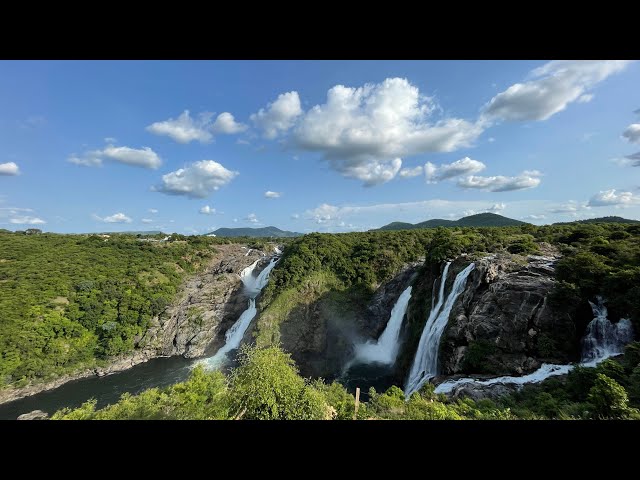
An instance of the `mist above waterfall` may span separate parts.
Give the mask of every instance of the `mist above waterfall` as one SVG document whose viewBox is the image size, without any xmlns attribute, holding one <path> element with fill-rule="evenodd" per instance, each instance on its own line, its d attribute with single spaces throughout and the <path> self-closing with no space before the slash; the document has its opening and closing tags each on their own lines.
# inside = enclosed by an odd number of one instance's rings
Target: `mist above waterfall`
<svg viewBox="0 0 640 480">
<path fill-rule="evenodd" d="M 376 363 L 390 365 L 395 362 L 399 349 L 399 338 L 403 320 L 411 297 L 412 286 L 408 286 L 402 293 L 395 304 L 391 312 L 387 325 L 377 341 L 370 340 L 365 343 L 356 346 L 356 355 L 353 363 Z"/>
</svg>

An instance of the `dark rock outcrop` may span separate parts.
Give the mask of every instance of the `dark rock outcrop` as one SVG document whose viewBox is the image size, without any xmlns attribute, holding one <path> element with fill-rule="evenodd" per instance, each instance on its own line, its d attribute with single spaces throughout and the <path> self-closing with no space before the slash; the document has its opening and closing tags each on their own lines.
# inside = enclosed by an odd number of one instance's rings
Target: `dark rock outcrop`
<svg viewBox="0 0 640 480">
<path fill-rule="evenodd" d="M 466 288 L 454 305 L 440 343 L 440 369 L 442 374 L 471 373 L 483 373 L 517 375 L 534 371 L 542 362 L 555 363 L 566 363 L 577 360 L 578 355 L 574 322 L 566 313 L 555 310 L 550 304 L 549 296 L 555 285 L 554 264 L 559 257 L 559 253 L 547 252 L 547 256 L 531 256 L 525 257 L 507 254 L 498 254 L 476 261 L 476 267 L 468 277 Z M 457 260 L 452 267 L 451 276 L 460 269 L 457 264 L 468 264 L 470 260 Z"/>
</svg>

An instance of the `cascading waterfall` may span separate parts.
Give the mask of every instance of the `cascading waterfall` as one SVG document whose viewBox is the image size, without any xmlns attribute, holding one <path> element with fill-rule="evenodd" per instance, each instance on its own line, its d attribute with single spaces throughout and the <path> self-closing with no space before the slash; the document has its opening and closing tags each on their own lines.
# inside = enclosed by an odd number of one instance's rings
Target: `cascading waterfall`
<svg viewBox="0 0 640 480">
<path fill-rule="evenodd" d="M 260 259 L 243 270 L 240 274 L 240 278 L 249 297 L 248 304 L 248 308 L 242 313 L 238 319 L 225 334 L 225 344 L 217 351 L 215 355 L 201 361 L 204 364 L 209 368 L 215 368 L 220 366 L 226 359 L 227 353 L 238 348 L 246 331 L 257 312 L 255 301 L 258 295 L 268 282 L 268 278 L 271 271 L 275 266 L 279 257 L 273 257 L 270 262 L 260 273 L 256 278 L 252 275 Z"/>
<path fill-rule="evenodd" d="M 622 353 L 625 345 L 633 340 L 633 328 L 629 319 L 620 319 L 615 325 L 606 318 L 608 313 L 602 297 L 597 297 L 597 305 L 589 301 L 595 318 L 587 326 L 585 335 L 582 340 L 582 353 L 580 366 L 589 367 L 594 367 L 599 363 L 608 358 Z M 449 393 L 457 387 L 466 384 L 486 385 L 497 384 L 504 384 L 521 385 L 541 382 L 549 377 L 566 374 L 573 369 L 574 365 L 543 364 L 539 369 L 530 374 L 522 376 L 506 376 L 484 380 L 479 380 L 471 378 L 465 378 L 443 382 L 435 388 L 435 393 Z"/>
<path fill-rule="evenodd" d="M 377 363 L 390 365 L 395 362 L 398 352 L 399 346 L 398 342 L 403 319 L 405 315 L 411 296 L 412 287 L 408 286 L 402 293 L 398 299 L 391 312 L 387 325 L 377 341 L 370 340 L 366 343 L 356 347 L 356 356 L 353 363 Z"/>
<path fill-rule="evenodd" d="M 582 349 L 581 364 L 599 363 L 598 362 L 615 355 L 621 354 L 624 346 L 633 340 L 633 328 L 629 319 L 621 319 L 615 325 L 607 319 L 608 313 L 602 297 L 597 297 L 597 304 L 590 302 L 594 317 L 587 327 L 585 336 L 582 341 Z"/>
<path fill-rule="evenodd" d="M 420 389 L 422 385 L 437 374 L 439 345 L 441 336 L 447 324 L 451 310 L 458 297 L 464 290 L 468 276 L 475 267 L 474 263 L 470 264 L 456 276 L 451 291 L 443 305 L 444 290 L 449 267 L 452 262 L 448 262 L 443 271 L 437 304 L 433 306 L 422 333 L 414 361 L 410 371 L 405 390 L 405 394 L 408 398 L 414 392 Z"/>
</svg>

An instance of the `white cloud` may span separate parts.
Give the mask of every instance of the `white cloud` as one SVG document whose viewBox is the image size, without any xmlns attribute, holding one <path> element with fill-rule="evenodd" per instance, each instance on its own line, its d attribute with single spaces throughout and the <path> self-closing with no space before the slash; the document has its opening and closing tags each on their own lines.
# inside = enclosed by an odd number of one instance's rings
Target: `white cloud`
<svg viewBox="0 0 640 480">
<path fill-rule="evenodd" d="M 399 171 L 398 175 L 403 178 L 410 178 L 418 176 L 422 174 L 423 172 L 423 167 L 421 166 L 416 166 L 418 167 L 410 168 L 404 168 Z"/>
<path fill-rule="evenodd" d="M 247 221 L 251 223 L 256 224 L 260 223 L 255 213 L 250 213 L 246 218 Z"/>
<path fill-rule="evenodd" d="M 329 204 L 321 204 L 321 205 L 312 210 L 308 210 L 305 212 L 308 218 L 312 219 L 316 223 L 321 224 L 326 223 L 333 219 L 339 219 L 341 212 L 347 212 L 354 207 L 344 207 L 340 208 Z"/>
<path fill-rule="evenodd" d="M 267 191 L 264 193 L 264 197 L 272 199 L 281 197 L 282 193 L 280 192 L 271 191 Z"/>
<path fill-rule="evenodd" d="M 585 204 L 581 204 L 575 201 L 571 200 L 571 201 L 552 207 L 547 210 L 551 213 L 557 214 L 566 213 L 571 214 L 575 216 L 578 212 L 586 208 L 588 208 Z"/>
<path fill-rule="evenodd" d="M 495 138 L 493 137 L 489 137 L 488 140 L 489 143 L 491 143 L 495 142 Z"/>
<path fill-rule="evenodd" d="M 210 205 L 205 205 L 199 209 L 199 213 L 209 215 L 214 214 L 216 213 L 216 209 L 209 206 Z"/>
<path fill-rule="evenodd" d="M 152 214 L 157 214 L 158 212 L 158 210 L 154 208 L 150 208 L 148 211 Z"/>
<path fill-rule="evenodd" d="M 7 162 L 9 163 L 4 163 L 0 164 L 0 175 L 5 176 L 12 176 L 19 175 L 20 171 L 18 165 L 14 162 Z"/>
<path fill-rule="evenodd" d="M 105 143 L 109 144 L 113 144 L 117 143 L 117 139 L 113 137 L 105 137 L 104 139 Z"/>
<path fill-rule="evenodd" d="M 487 208 L 488 211 L 493 213 L 497 213 L 504 210 L 507 206 L 505 203 L 496 203 L 493 205 L 488 209 Z"/>
<path fill-rule="evenodd" d="M 234 218 L 233 221 L 235 223 L 237 223 L 239 221 L 238 218 Z"/>
<path fill-rule="evenodd" d="M 540 67 L 533 70 L 530 75 L 531 80 L 523 83 L 516 83 L 494 97 L 484 108 L 484 113 L 489 117 L 511 121 L 518 121 L 545 120 L 566 108 L 569 104 L 577 101 L 581 102 L 590 101 L 593 95 L 587 92 L 612 74 L 622 71 L 630 62 L 626 61 L 619 61 L 577 60 L 575 61 L 551 61 Z"/>
<path fill-rule="evenodd" d="M 274 102 L 268 104 L 266 108 L 262 108 L 256 113 L 250 116 L 251 121 L 259 128 L 263 131 L 266 138 L 273 139 L 277 137 L 280 133 L 284 133 L 292 127 L 296 119 L 303 113 L 298 93 L 295 91 L 280 94 Z"/>
<path fill-rule="evenodd" d="M 244 124 L 236 122 L 234 116 L 228 112 L 224 112 L 219 114 L 212 126 L 213 133 L 218 134 L 235 134 L 240 133 L 247 130 L 248 126 Z"/>
<path fill-rule="evenodd" d="M 399 171 L 402 165 L 402 161 L 399 157 L 388 162 L 381 162 L 373 160 L 353 165 L 352 164 L 337 163 L 333 166 L 345 176 L 358 179 L 363 181 L 365 186 L 372 186 L 387 182 L 394 178 Z"/>
<path fill-rule="evenodd" d="M 19 216 L 11 218 L 9 220 L 11 224 L 22 224 L 35 225 L 43 224 L 47 223 L 43 220 L 37 217 L 27 216 Z"/>
<path fill-rule="evenodd" d="M 297 219 L 301 216 L 299 214 L 295 213 L 291 215 L 291 218 L 293 219 Z"/>
<path fill-rule="evenodd" d="M 140 220 L 142 221 L 140 222 L 147 224 L 151 223 L 154 221 L 151 219 L 144 218 Z"/>
<path fill-rule="evenodd" d="M 176 119 L 171 118 L 164 121 L 154 123 L 146 127 L 146 130 L 154 134 L 168 136 L 177 142 L 185 144 L 195 140 L 201 143 L 207 143 L 211 141 L 213 136 L 209 129 L 213 114 L 209 112 L 204 112 L 199 114 L 197 119 L 193 119 L 190 115 L 189 110 L 186 110 Z"/>
<path fill-rule="evenodd" d="M 487 190 L 493 192 L 503 192 L 537 187 L 541 182 L 540 177 L 542 174 L 534 169 L 533 171 L 524 171 L 519 175 L 514 177 L 498 176 L 482 177 L 484 176 L 470 176 L 459 179 L 457 185 L 463 188 L 470 188 Z"/>
<path fill-rule="evenodd" d="M 238 144 L 243 145 L 249 145 L 250 143 L 250 142 L 244 139 L 239 139 L 235 142 Z"/>
<path fill-rule="evenodd" d="M 227 169 L 219 163 L 212 160 L 203 160 L 194 163 L 188 166 L 169 173 L 162 176 L 162 184 L 154 189 L 167 194 L 176 195 L 183 195 L 194 198 L 205 198 L 224 185 L 228 184 L 239 173 Z"/>
<path fill-rule="evenodd" d="M 152 169 L 156 169 L 161 166 L 162 161 L 158 155 L 149 147 L 144 147 L 140 149 L 136 149 L 128 147 L 117 147 L 110 145 L 101 150 L 95 150 L 86 152 L 81 156 L 72 155 L 68 160 L 71 163 L 84 166 L 94 167 L 102 165 L 103 160 L 110 160 L 129 165 Z"/>
<path fill-rule="evenodd" d="M 418 88 L 402 78 L 389 78 L 378 84 L 369 84 L 356 88 L 337 85 L 328 90 L 326 103 L 314 106 L 301 119 L 293 133 L 293 141 L 300 149 L 320 152 L 332 168 L 346 176 L 361 179 L 368 185 L 389 181 L 400 171 L 401 157 L 429 152 L 447 152 L 471 145 L 484 129 L 482 123 L 473 123 L 457 118 L 447 118 L 436 121 L 428 119 L 437 109 L 434 100 L 420 93 Z"/>
<path fill-rule="evenodd" d="M 610 189 L 612 190 L 601 191 L 597 194 L 591 197 L 587 205 L 594 207 L 609 206 L 627 206 L 640 203 L 640 196 L 635 195 L 631 192 L 623 192 L 623 191 L 616 193 L 616 189 Z"/>
<path fill-rule="evenodd" d="M 426 162 L 424 169 L 427 183 L 436 183 L 439 181 L 458 176 L 471 174 L 480 172 L 486 168 L 486 165 L 482 162 L 466 157 L 449 164 L 441 164 L 440 166 L 436 166 L 430 162 Z"/>
<path fill-rule="evenodd" d="M 640 123 L 630 124 L 622 135 L 631 143 L 640 144 Z"/>
<path fill-rule="evenodd" d="M 534 214 L 531 214 L 524 217 L 523 217 L 524 219 L 537 220 L 542 220 L 546 218 L 547 217 L 543 214 L 538 215 Z"/>
<path fill-rule="evenodd" d="M 107 223 L 131 223 L 132 219 L 123 213 L 119 212 L 109 216 L 104 217 L 100 217 L 96 214 L 92 214 L 92 218 L 96 220 L 101 221 Z"/>
<path fill-rule="evenodd" d="M 584 94 L 579 97 L 578 96 L 577 102 L 580 103 L 587 103 L 591 101 L 594 97 L 594 95 L 592 94 Z"/>
</svg>

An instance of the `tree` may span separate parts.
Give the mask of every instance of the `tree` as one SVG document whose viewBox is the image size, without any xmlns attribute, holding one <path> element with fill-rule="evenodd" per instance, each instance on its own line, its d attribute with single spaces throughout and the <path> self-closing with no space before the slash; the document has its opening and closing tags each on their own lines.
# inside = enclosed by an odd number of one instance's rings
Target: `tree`
<svg viewBox="0 0 640 480">
<path fill-rule="evenodd" d="M 624 388 L 619 383 L 603 374 L 599 373 L 594 384 L 589 393 L 588 400 L 593 406 L 596 418 L 625 418 L 629 412 L 628 399 L 628 395 Z"/>
<path fill-rule="evenodd" d="M 241 365 L 233 371 L 231 378 L 231 409 L 232 415 L 240 416 L 245 419 L 322 419 L 327 416 L 328 407 L 321 393 L 309 385 L 307 381 L 300 376 L 291 357 L 277 346 L 265 348 L 256 348 L 242 347 L 238 356 Z"/>
</svg>

